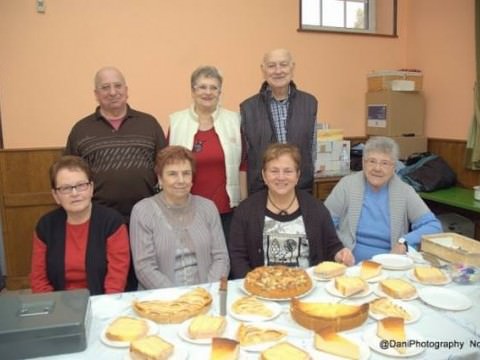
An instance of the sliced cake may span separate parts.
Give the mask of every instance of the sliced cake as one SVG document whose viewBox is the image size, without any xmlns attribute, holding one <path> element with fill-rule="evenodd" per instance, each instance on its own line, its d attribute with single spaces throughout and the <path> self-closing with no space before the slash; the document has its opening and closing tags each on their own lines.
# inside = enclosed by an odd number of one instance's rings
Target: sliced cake
<svg viewBox="0 0 480 360">
<path fill-rule="evenodd" d="M 239 357 L 239 342 L 235 340 L 227 338 L 214 337 L 212 340 L 212 346 L 211 351 L 210 360 L 237 360 Z"/>
<path fill-rule="evenodd" d="M 155 335 L 147 336 L 137 340 L 133 341 L 130 345 L 130 358 L 133 360 L 163 360 L 167 359 L 172 355 L 174 350 L 174 346 L 160 337 Z"/>
<path fill-rule="evenodd" d="M 337 289 L 339 293 L 346 297 L 363 292 L 363 291 L 368 289 L 368 284 L 364 280 L 359 277 L 340 276 L 334 279 L 335 288 Z"/>
<path fill-rule="evenodd" d="M 447 278 L 443 272 L 439 269 L 434 267 L 415 267 L 414 270 L 414 274 L 415 276 L 420 282 L 428 284 L 440 284 L 444 283 L 447 279 Z"/>
<path fill-rule="evenodd" d="M 105 336 L 108 340 L 117 341 L 129 342 L 140 338 L 147 335 L 149 329 L 146 321 L 144 320 L 126 316 L 122 316 L 113 321 L 107 328 L 105 332 Z"/>
<path fill-rule="evenodd" d="M 414 297 L 416 294 L 416 288 L 409 282 L 405 280 L 396 278 L 390 278 L 382 281 L 379 284 L 380 289 L 386 294 L 391 297 L 398 299 L 408 299 Z"/>
<path fill-rule="evenodd" d="M 396 344 L 395 348 L 398 352 L 402 354 L 406 352 L 405 341 L 406 343 L 406 336 L 404 323 L 404 319 L 396 317 L 388 317 L 378 321 L 377 332 L 377 336 L 385 340 L 394 340 Z"/>
<path fill-rule="evenodd" d="M 242 346 L 249 346 L 267 342 L 278 341 L 283 338 L 288 334 L 286 332 L 275 329 L 263 328 L 253 325 L 246 325 L 241 323 L 238 329 L 236 338 Z"/>
<path fill-rule="evenodd" d="M 379 263 L 372 261 L 366 260 L 362 262 L 360 269 L 360 277 L 365 280 L 371 279 L 376 277 L 380 275 L 382 269 L 382 265 Z"/>
<path fill-rule="evenodd" d="M 194 318 L 193 318 L 188 328 L 188 334 L 190 338 L 195 339 L 206 339 L 222 335 L 226 327 L 226 318 L 222 316 L 200 315 Z"/>
<path fill-rule="evenodd" d="M 252 315 L 265 317 L 269 317 L 273 315 L 273 312 L 265 303 L 254 296 L 245 296 L 235 301 L 232 305 L 232 310 L 235 314 L 244 315 Z"/>
<path fill-rule="evenodd" d="M 321 278 L 328 279 L 338 276 L 340 276 L 344 274 L 346 270 L 346 266 L 343 264 L 335 262 L 329 261 L 325 261 L 318 264 L 318 265 L 314 267 L 314 274 Z"/>
<path fill-rule="evenodd" d="M 400 317 L 407 321 L 412 319 L 411 314 L 405 310 L 402 306 L 396 304 L 390 299 L 386 297 L 382 297 L 374 300 L 370 304 L 370 311 L 375 314 L 383 315 L 387 317 Z"/>
<path fill-rule="evenodd" d="M 358 345 L 336 333 L 336 331 L 331 327 L 327 327 L 315 333 L 314 345 L 316 349 L 324 352 L 349 359 L 357 360 L 360 359 L 360 350 Z"/>
</svg>

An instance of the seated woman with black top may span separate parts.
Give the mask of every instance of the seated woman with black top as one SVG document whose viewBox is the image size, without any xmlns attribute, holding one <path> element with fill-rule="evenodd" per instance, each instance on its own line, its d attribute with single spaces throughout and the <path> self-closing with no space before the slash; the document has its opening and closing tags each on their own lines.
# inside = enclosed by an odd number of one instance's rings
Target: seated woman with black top
<svg viewBox="0 0 480 360">
<path fill-rule="evenodd" d="M 128 232 L 121 215 L 115 210 L 100 205 L 92 204 L 92 199 L 94 186 L 90 169 L 82 158 L 75 156 L 63 156 L 50 167 L 50 178 L 53 197 L 60 207 L 46 214 L 39 220 L 33 236 L 32 269 L 30 277 L 32 292 L 43 292 L 87 288 L 93 294 L 122 292 L 125 288 L 130 259 Z"/>
<path fill-rule="evenodd" d="M 344 247 L 338 238 L 332 221 L 328 211 L 323 204 L 307 192 L 296 189 L 300 174 L 299 168 L 300 162 L 300 154 L 298 148 L 292 145 L 276 143 L 269 146 L 264 154 L 262 175 L 267 188 L 251 195 L 239 205 L 235 212 L 231 226 L 229 248 L 231 263 L 231 274 L 233 278 L 242 278 L 251 270 L 257 267 L 265 265 L 282 265 L 306 268 L 327 260 L 334 260 L 351 266 L 354 262 L 353 256 L 350 250 Z"/>
</svg>

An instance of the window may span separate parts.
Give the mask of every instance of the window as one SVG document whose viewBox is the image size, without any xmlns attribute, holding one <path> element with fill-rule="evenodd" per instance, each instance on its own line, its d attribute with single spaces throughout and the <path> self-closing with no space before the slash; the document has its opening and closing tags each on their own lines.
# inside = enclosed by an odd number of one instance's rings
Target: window
<svg viewBox="0 0 480 360">
<path fill-rule="evenodd" d="M 300 30 L 313 31 L 322 31 L 365 34 L 396 37 L 396 18 L 397 0 L 300 0 Z"/>
</svg>

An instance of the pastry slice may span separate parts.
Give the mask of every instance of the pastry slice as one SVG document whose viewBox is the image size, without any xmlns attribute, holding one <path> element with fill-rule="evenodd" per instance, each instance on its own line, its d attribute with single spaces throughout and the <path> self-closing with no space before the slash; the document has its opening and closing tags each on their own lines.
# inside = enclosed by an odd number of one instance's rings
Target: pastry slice
<svg viewBox="0 0 480 360">
<path fill-rule="evenodd" d="M 108 340 L 129 342 L 140 338 L 147 335 L 149 329 L 146 321 L 144 320 L 126 316 L 122 316 L 113 321 L 106 329 L 105 336 Z"/>
<path fill-rule="evenodd" d="M 147 336 L 137 340 L 133 341 L 130 345 L 130 358 L 133 360 L 164 360 L 169 358 L 173 353 L 174 349 L 174 345 L 164 340 L 161 337 L 154 335 L 150 336 Z"/>
<path fill-rule="evenodd" d="M 364 290 L 368 289 L 368 284 L 364 280 L 359 277 L 340 276 L 334 279 L 335 283 L 335 287 L 342 295 L 346 297 L 363 292 Z"/>
<path fill-rule="evenodd" d="M 377 332 L 377 336 L 387 341 L 394 340 L 396 344 L 395 348 L 399 353 L 403 354 L 407 351 L 404 345 L 406 341 L 406 336 L 404 323 L 404 319 L 396 317 L 388 317 L 378 321 Z"/>
<path fill-rule="evenodd" d="M 415 276 L 420 282 L 430 284 L 440 284 L 444 283 L 447 279 L 447 278 L 443 272 L 439 269 L 434 267 L 415 267 L 414 270 L 414 274 Z"/>
<path fill-rule="evenodd" d="M 382 265 L 379 263 L 372 261 L 366 260 L 362 262 L 360 269 L 360 277 L 365 280 L 371 279 L 379 275 L 380 275 L 382 269 Z"/>
<path fill-rule="evenodd" d="M 214 337 L 212 340 L 212 346 L 211 351 L 210 360 L 237 360 L 239 357 L 239 342 L 235 340 L 227 338 Z"/>
<path fill-rule="evenodd" d="M 379 285 L 381 290 L 387 295 L 397 299 L 407 299 L 411 298 L 416 295 L 416 288 L 409 282 L 402 279 L 394 278 L 389 278 L 381 281 Z"/>
<path fill-rule="evenodd" d="M 193 318 L 188 328 L 188 335 L 193 339 L 206 339 L 222 335 L 226 327 L 226 318 L 222 316 L 200 315 L 194 318 Z"/>
<path fill-rule="evenodd" d="M 382 297 L 384 298 L 380 298 L 373 300 L 370 304 L 370 311 L 375 314 L 383 315 L 389 317 L 400 317 L 407 321 L 412 319 L 412 315 L 402 307 L 396 304 L 390 299 L 386 297 Z"/>
<path fill-rule="evenodd" d="M 310 360 L 311 358 L 309 354 L 303 350 L 287 342 L 282 342 L 271 347 L 262 352 L 260 358 L 262 360 Z"/>
<path fill-rule="evenodd" d="M 253 296 L 247 296 L 239 299 L 235 301 L 232 305 L 232 310 L 235 314 L 244 315 L 252 315 L 266 317 L 270 317 L 273 315 L 273 311 L 262 301 L 260 301 L 257 297 Z"/>
<path fill-rule="evenodd" d="M 314 345 L 316 349 L 324 352 L 349 359 L 357 360 L 360 359 L 360 350 L 358 345 L 343 337 L 336 333 L 332 327 L 327 327 L 315 333 Z"/>
<path fill-rule="evenodd" d="M 322 278 L 329 279 L 334 277 L 343 275 L 344 274 L 346 270 L 346 266 L 343 264 L 335 262 L 329 261 L 325 261 L 318 264 L 318 265 L 314 267 L 314 273 L 318 276 Z"/>
<path fill-rule="evenodd" d="M 261 328 L 257 326 L 251 325 L 246 325 L 241 323 L 238 329 L 236 338 L 240 342 L 241 346 L 249 346 L 258 344 L 268 342 L 278 341 L 286 336 L 287 334 L 286 332 L 275 329 Z"/>
</svg>

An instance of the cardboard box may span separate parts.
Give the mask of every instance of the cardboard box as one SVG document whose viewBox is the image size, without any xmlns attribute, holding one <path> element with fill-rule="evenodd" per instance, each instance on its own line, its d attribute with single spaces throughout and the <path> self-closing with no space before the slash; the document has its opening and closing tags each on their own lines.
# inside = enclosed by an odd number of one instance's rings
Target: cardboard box
<svg viewBox="0 0 480 360">
<path fill-rule="evenodd" d="M 339 176 L 341 172 L 340 159 L 340 154 L 344 145 L 347 147 L 348 156 L 350 156 L 350 141 L 342 140 L 337 140 L 335 141 L 323 141 L 317 143 L 317 150 L 315 166 L 315 172 L 328 172 L 333 174 L 338 172 Z"/>
<path fill-rule="evenodd" d="M 406 160 L 411 154 L 425 152 L 427 151 L 427 138 L 423 136 L 411 136 L 413 137 L 405 136 L 401 136 L 397 137 L 390 137 L 396 141 L 399 146 L 400 150 L 399 159 L 402 160 Z"/>
<path fill-rule="evenodd" d="M 393 87 L 399 84 L 391 84 L 395 80 L 407 80 L 413 82 L 409 91 L 418 91 L 422 90 L 423 84 L 423 74 L 420 72 L 405 71 L 385 70 L 380 71 L 375 71 L 367 74 L 367 83 L 368 91 L 372 91 L 393 90 Z"/>
<path fill-rule="evenodd" d="M 317 138 L 317 142 L 332 141 L 343 140 L 343 129 L 327 129 L 317 128 L 316 133 Z"/>
<path fill-rule="evenodd" d="M 446 261 L 453 263 L 460 263 L 467 265 L 480 266 L 480 242 L 462 235 L 455 233 L 439 233 L 441 234 L 427 235 L 422 236 L 421 245 L 421 250 L 434 255 Z"/>
<path fill-rule="evenodd" d="M 424 134 L 424 123 L 425 111 L 424 98 L 422 92 L 398 92 L 387 90 L 382 91 L 370 92 L 366 94 L 366 135 L 389 136 L 402 136 L 407 135 L 416 136 L 420 136 Z"/>
</svg>

